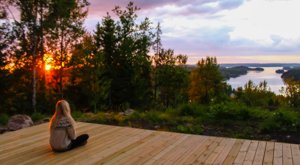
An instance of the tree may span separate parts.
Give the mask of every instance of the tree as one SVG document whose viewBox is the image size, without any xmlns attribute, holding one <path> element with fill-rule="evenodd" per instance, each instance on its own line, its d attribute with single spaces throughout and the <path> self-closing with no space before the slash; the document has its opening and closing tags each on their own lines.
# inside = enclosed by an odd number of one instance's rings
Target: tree
<svg viewBox="0 0 300 165">
<path fill-rule="evenodd" d="M 286 97 L 290 106 L 297 108 L 299 108 L 300 106 L 300 83 L 299 81 L 295 81 L 290 79 L 284 79 L 284 82 L 286 86 L 285 91 Z"/>
<path fill-rule="evenodd" d="M 273 109 L 277 107 L 278 102 L 276 98 L 276 95 L 272 92 L 270 90 L 266 81 L 261 82 L 257 85 L 254 84 L 253 81 L 249 80 L 244 86 L 244 88 L 241 88 L 235 92 L 236 95 L 238 100 L 243 102 L 244 103 L 249 106 L 261 106 L 266 108 Z"/>
<path fill-rule="evenodd" d="M 3 112 L 7 112 L 7 107 L 5 106 L 7 101 L 7 90 L 10 86 L 9 78 L 10 72 L 9 67 L 8 69 L 9 59 L 9 52 L 11 47 L 12 41 L 13 43 L 14 38 L 13 38 L 10 30 L 11 26 L 7 17 L 8 13 L 6 9 L 7 2 L 0 0 L 1 4 L 0 5 L 0 51 L 0 99 L 1 108 L 0 106 L 0 112 L 5 113 Z"/>
<path fill-rule="evenodd" d="M 188 84 L 188 73 L 186 69 L 181 66 L 186 63 L 187 59 L 187 56 L 181 55 L 176 56 L 174 55 L 174 51 L 169 49 L 167 50 L 162 49 L 158 55 L 156 57 L 155 76 L 154 74 L 155 84 L 155 91 L 156 89 L 160 100 L 165 106 L 176 105 L 181 102 L 187 101 L 186 100 L 186 92 Z"/>
<path fill-rule="evenodd" d="M 107 91 L 105 91 L 106 85 L 101 79 L 103 75 L 103 53 L 98 51 L 98 47 L 96 47 L 95 40 L 94 36 L 89 35 L 91 34 L 86 34 L 83 38 L 82 42 L 76 45 L 72 52 L 72 56 L 70 61 L 71 69 L 70 79 L 70 83 L 67 87 L 67 92 L 68 96 L 72 98 L 73 101 L 81 104 L 82 105 L 77 104 L 77 106 L 82 107 L 86 105 L 93 108 L 94 113 L 98 110 L 98 107 L 106 98 Z"/>
<path fill-rule="evenodd" d="M 159 81 L 155 78 L 157 78 L 156 74 L 157 70 L 157 66 L 161 65 L 160 64 L 160 54 L 162 53 L 161 51 L 162 49 L 161 36 L 162 33 L 159 21 L 156 28 L 155 37 L 155 39 L 153 43 L 153 49 L 155 53 L 152 59 L 153 61 L 154 66 L 153 69 L 154 81 L 153 79 L 154 93 L 154 100 L 156 100 L 157 96 L 157 81 Z"/>
<path fill-rule="evenodd" d="M 36 89 L 37 83 L 37 61 L 39 53 L 39 45 L 40 39 L 39 30 L 40 30 L 39 19 L 41 18 L 38 14 L 39 10 L 39 6 L 40 0 L 31 0 L 27 1 L 17 0 L 15 3 L 17 7 L 20 11 L 20 22 L 16 22 L 20 35 L 19 36 L 21 51 L 25 59 L 31 59 L 29 65 L 32 70 L 32 107 L 34 112 L 36 112 L 36 95 L 37 87 Z"/>
<path fill-rule="evenodd" d="M 139 10 L 131 1 L 125 10 L 121 10 L 120 7 L 116 7 L 113 11 L 118 18 L 118 21 L 113 20 L 109 14 L 103 19 L 101 25 L 98 25 L 95 33 L 98 38 L 96 41 L 96 45 L 100 45 L 103 52 L 103 57 L 104 73 L 103 80 L 109 83 L 108 88 L 108 105 L 115 110 L 127 104 L 131 104 L 133 106 L 142 105 L 148 102 L 147 100 L 151 94 L 150 74 L 151 66 L 150 58 L 148 54 L 152 41 L 152 34 L 150 30 L 150 22 L 147 18 L 139 24 L 136 23 L 137 17 L 136 12 Z"/>
<path fill-rule="evenodd" d="M 153 43 L 153 49 L 155 53 L 154 56 L 154 64 L 157 65 L 159 64 L 159 61 L 157 61 L 159 57 L 158 57 L 162 49 L 161 36 L 162 33 L 160 23 L 159 21 L 156 27 L 155 38 L 155 39 Z"/>
<path fill-rule="evenodd" d="M 67 66 L 68 59 L 70 58 L 71 47 L 77 43 L 78 43 L 84 33 L 83 25 L 84 19 L 87 15 L 87 11 L 86 7 L 90 4 L 85 0 L 53 0 L 49 10 L 49 16 L 47 20 L 47 26 L 49 27 L 47 30 L 47 46 L 50 48 L 51 52 L 54 56 L 55 61 L 57 66 L 59 66 L 59 93 L 63 99 L 63 70 L 65 66 Z"/>
<path fill-rule="evenodd" d="M 119 53 L 117 53 L 117 43 L 116 28 L 115 21 L 113 20 L 109 14 L 102 20 L 102 22 L 101 26 L 99 23 L 97 24 L 94 36 L 95 41 L 95 45 L 97 49 L 97 52 L 102 52 L 103 54 L 104 75 L 102 79 L 103 82 L 108 82 L 109 86 L 108 87 L 108 105 L 111 106 L 113 105 L 113 94 L 114 92 L 111 85 L 112 81 L 117 78 L 117 68 L 115 67 L 117 59 L 118 59 Z"/>
<path fill-rule="evenodd" d="M 208 57 L 205 59 L 201 59 L 197 64 L 197 68 L 192 71 L 190 77 L 190 82 L 191 80 L 189 91 L 189 96 L 191 101 L 193 102 L 204 103 L 208 103 L 213 99 L 217 98 L 222 95 L 225 88 L 225 83 L 223 82 L 223 78 L 219 70 L 219 66 L 217 63 L 217 59 L 214 57 Z"/>
</svg>

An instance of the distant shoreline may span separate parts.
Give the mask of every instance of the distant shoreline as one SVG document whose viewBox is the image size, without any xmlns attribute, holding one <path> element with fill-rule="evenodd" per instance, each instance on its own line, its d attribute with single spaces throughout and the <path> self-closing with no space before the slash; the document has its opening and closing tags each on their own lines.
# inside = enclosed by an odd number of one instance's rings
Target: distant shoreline
<svg viewBox="0 0 300 165">
<path fill-rule="evenodd" d="M 225 63 L 223 64 L 219 64 L 220 67 L 234 67 L 238 66 L 255 67 L 292 67 L 290 66 L 296 67 L 300 67 L 300 63 Z M 188 64 L 185 66 L 190 67 L 194 67 L 197 65 L 195 64 Z"/>
<path fill-rule="evenodd" d="M 218 64 L 222 67 L 232 67 L 239 66 L 254 67 L 300 67 L 300 63 L 233 63 L 229 64 Z"/>
</svg>

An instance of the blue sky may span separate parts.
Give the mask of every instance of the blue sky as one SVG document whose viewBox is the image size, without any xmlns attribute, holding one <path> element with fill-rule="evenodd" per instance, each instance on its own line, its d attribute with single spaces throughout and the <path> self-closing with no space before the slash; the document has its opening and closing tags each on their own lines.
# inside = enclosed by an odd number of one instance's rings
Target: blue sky
<svg viewBox="0 0 300 165">
<path fill-rule="evenodd" d="M 175 50 L 175 53 L 187 54 L 189 57 L 189 63 L 195 63 L 200 59 L 206 56 L 217 56 L 219 63 L 235 63 L 258 62 L 262 63 L 279 62 L 300 62 L 300 23 L 299 19 L 300 13 L 300 0 L 150 0 L 132 0 L 141 9 L 138 13 L 140 18 L 148 17 L 155 24 L 160 21 L 163 33 L 162 37 L 164 48 L 170 48 Z M 93 30 L 97 22 L 101 20 L 103 16 L 117 5 L 123 7 L 130 1 L 126 0 L 112 0 L 108 1 L 100 0 L 90 0 L 89 14 L 85 23 L 86 27 L 89 31 Z"/>
</svg>

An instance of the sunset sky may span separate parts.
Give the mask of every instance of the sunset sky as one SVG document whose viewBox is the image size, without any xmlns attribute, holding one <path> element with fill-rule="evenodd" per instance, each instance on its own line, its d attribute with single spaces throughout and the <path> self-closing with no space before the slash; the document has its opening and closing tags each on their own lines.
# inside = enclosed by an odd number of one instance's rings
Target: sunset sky
<svg viewBox="0 0 300 165">
<path fill-rule="evenodd" d="M 141 9 L 138 14 L 141 18 L 149 17 L 154 24 L 161 21 L 163 44 L 164 47 L 174 49 L 176 53 L 182 53 L 189 55 L 189 63 L 194 63 L 202 57 L 209 56 L 217 56 L 220 63 L 249 62 L 300 62 L 300 23 L 299 19 L 300 13 L 300 0 L 150 0 L 134 0 L 133 2 Z M 107 1 L 101 0 L 90 0 L 89 14 L 85 24 L 88 30 L 92 31 L 98 21 L 101 21 L 102 17 L 116 5 L 123 7 L 130 1 L 126 0 L 111 0 Z"/>
</svg>

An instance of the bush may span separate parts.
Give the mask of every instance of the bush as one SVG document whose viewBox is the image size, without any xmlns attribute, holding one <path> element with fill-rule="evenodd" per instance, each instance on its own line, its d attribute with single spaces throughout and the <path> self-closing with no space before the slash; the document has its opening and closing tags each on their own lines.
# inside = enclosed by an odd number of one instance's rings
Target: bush
<svg viewBox="0 0 300 165">
<path fill-rule="evenodd" d="M 75 120 L 79 120 L 84 118 L 84 113 L 83 113 L 80 111 L 72 111 L 72 116 Z"/>
<path fill-rule="evenodd" d="M 178 115 L 181 116 L 199 116 L 203 115 L 207 113 L 207 107 L 199 104 L 184 104 L 180 106 L 179 105 L 178 111 Z"/>
<path fill-rule="evenodd" d="M 210 110 L 211 114 L 215 120 L 221 120 L 225 119 L 226 120 L 246 120 L 250 119 L 251 115 L 248 108 L 241 104 L 231 103 L 223 103 L 215 104 L 210 106 Z"/>
<path fill-rule="evenodd" d="M 108 122 L 106 121 L 110 120 L 109 119 L 107 115 L 103 112 L 98 112 L 95 116 L 94 118 L 95 122 L 103 124 Z"/>
<path fill-rule="evenodd" d="M 2 126 L 6 125 L 9 119 L 9 116 L 6 114 L 0 114 L 0 125 L 2 125 Z"/>
<path fill-rule="evenodd" d="M 299 125 L 299 118 L 297 113 L 295 112 L 284 110 L 278 110 L 268 117 L 261 125 L 261 130 L 267 132 L 296 132 Z"/>
<path fill-rule="evenodd" d="M 151 122 L 149 123 L 155 125 L 157 124 L 161 124 L 162 122 L 162 121 L 160 117 L 160 113 L 162 112 L 154 111 L 147 111 L 149 112 L 145 112 L 144 120 L 145 118 L 145 120 Z"/>
<path fill-rule="evenodd" d="M 41 113 L 37 112 L 36 112 L 32 114 L 31 117 L 31 118 L 34 122 L 43 120 L 43 119 L 47 118 L 47 116 Z"/>
<path fill-rule="evenodd" d="M 186 124 L 188 125 L 178 125 L 174 131 L 184 133 L 200 134 L 203 134 L 203 128 L 201 126 L 197 125 L 190 125 Z"/>
</svg>

